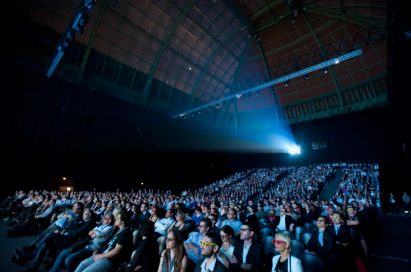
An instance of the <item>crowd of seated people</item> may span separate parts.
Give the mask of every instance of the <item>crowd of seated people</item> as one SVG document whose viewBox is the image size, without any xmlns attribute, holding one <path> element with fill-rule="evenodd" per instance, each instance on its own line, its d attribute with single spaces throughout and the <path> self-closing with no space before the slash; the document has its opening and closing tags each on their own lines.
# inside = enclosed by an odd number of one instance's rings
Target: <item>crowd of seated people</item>
<svg viewBox="0 0 411 272">
<path fill-rule="evenodd" d="M 321 263 L 323 271 L 361 271 L 367 267 L 367 237 L 363 227 L 369 225 L 374 215 L 371 211 L 376 207 L 379 194 L 378 171 L 374 164 L 318 164 L 309 166 L 275 167 L 268 169 L 253 169 L 244 171 L 196 190 L 187 190 L 176 196 L 169 191 L 140 190 L 136 192 L 91 192 L 19 191 L 4 200 L 2 206 L 7 215 L 4 219 L 11 227 L 8 236 L 37 235 L 32 244 L 15 250 L 12 260 L 29 271 L 37 271 L 41 268 L 54 271 L 242 271 L 300 271 L 309 264 L 307 255 Z M 328 200 L 319 200 L 320 189 L 338 168 L 343 172 L 340 185 L 334 197 Z M 265 246 L 265 241 L 272 245 Z"/>
</svg>

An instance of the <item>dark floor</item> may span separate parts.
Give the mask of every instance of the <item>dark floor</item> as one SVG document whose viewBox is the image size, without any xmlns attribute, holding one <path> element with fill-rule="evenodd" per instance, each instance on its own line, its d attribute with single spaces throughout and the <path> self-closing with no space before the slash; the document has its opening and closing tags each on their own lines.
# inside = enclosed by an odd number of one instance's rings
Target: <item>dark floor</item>
<svg viewBox="0 0 411 272">
<path fill-rule="evenodd" d="M 369 259 L 369 272 L 411 272 L 411 216 L 384 216 L 379 218 L 376 234 L 375 244 L 371 245 L 369 250 L 370 254 Z M 9 227 L 0 219 L 0 271 L 11 272 L 19 272 L 25 269 L 13 263 L 10 259 L 14 248 L 19 248 L 32 242 L 34 237 L 28 237 L 10 238 L 6 236 L 6 232 Z"/>
</svg>

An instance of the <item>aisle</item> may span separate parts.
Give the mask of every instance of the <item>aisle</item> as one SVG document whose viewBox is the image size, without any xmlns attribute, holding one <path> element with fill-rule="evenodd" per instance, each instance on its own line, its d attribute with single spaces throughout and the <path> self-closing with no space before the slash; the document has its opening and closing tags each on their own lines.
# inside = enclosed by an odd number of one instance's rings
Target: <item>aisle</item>
<svg viewBox="0 0 411 272">
<path fill-rule="evenodd" d="M 11 257 L 13 253 L 13 249 L 22 247 L 30 244 L 34 241 L 35 237 L 33 236 L 14 237 L 10 238 L 6 236 L 6 232 L 9 227 L 0 219 L 0 271 L 9 272 L 16 272 L 23 271 L 25 268 L 16 264 L 11 261 Z"/>
</svg>

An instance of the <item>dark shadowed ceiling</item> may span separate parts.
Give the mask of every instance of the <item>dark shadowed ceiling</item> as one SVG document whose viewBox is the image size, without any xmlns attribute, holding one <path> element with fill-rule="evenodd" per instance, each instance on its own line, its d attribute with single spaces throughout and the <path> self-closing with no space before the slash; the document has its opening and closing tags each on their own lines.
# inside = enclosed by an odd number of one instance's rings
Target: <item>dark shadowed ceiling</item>
<svg viewBox="0 0 411 272">
<path fill-rule="evenodd" d="M 387 9 L 385 1 L 353 0 L 328 1 L 276 0 L 100 0 L 94 5 L 87 23 L 80 33 L 76 33 L 74 42 L 70 44 L 52 77 L 63 79 L 103 92 L 147 108 L 165 113 L 171 117 L 209 103 L 213 104 L 203 109 L 180 115 L 180 119 L 211 124 L 227 131 L 239 133 L 252 127 L 283 120 L 291 124 L 381 106 L 387 104 Z M 45 74 L 48 69 L 57 45 L 80 4 L 79 0 L 14 0 L 9 2 L 9 11 L 14 17 L 10 22 L 11 36 L 8 43 L 10 56 L 15 65 L 21 65 Z M 321 70 L 290 80 L 287 85 L 282 83 L 217 103 L 212 102 L 350 52 L 357 49 L 363 49 L 363 55 L 329 67 L 326 72 Z"/>
</svg>

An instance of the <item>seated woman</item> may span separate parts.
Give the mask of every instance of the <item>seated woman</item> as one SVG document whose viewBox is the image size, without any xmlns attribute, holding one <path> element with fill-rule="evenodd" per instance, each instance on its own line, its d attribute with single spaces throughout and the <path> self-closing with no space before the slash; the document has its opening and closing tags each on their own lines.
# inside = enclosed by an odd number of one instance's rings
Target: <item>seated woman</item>
<svg viewBox="0 0 411 272">
<path fill-rule="evenodd" d="M 170 230 L 174 227 L 178 229 L 180 232 L 184 233 L 186 231 L 185 218 L 185 214 L 181 211 L 177 211 L 176 215 L 175 216 L 176 220 L 173 223 L 169 228 L 168 230 Z"/>
<path fill-rule="evenodd" d="M 288 233 L 280 232 L 275 235 L 273 242 L 275 246 L 275 250 L 281 254 L 273 257 L 272 262 L 272 272 L 284 272 L 289 271 L 298 272 L 302 272 L 303 270 L 301 262 L 298 258 L 291 255 L 291 238 Z"/>
<path fill-rule="evenodd" d="M 174 228 L 168 231 L 166 241 L 166 249 L 162 252 L 160 262 L 158 269 L 158 272 L 182 272 L 186 271 L 188 261 L 183 244 L 183 241 L 180 233 L 178 229 Z"/>
<path fill-rule="evenodd" d="M 234 254 L 234 245 L 230 242 L 234 235 L 234 231 L 233 228 L 228 225 L 226 225 L 221 229 L 220 234 L 220 236 L 222 241 L 222 245 L 217 255 L 218 260 L 227 268 L 229 267 L 230 260 L 232 260 L 233 252 Z"/>
<path fill-rule="evenodd" d="M 109 241 L 107 248 L 101 253 L 97 253 L 81 262 L 75 271 L 80 272 L 84 270 L 89 271 L 110 271 L 117 267 L 122 263 L 128 261 L 130 257 L 132 248 L 132 234 L 131 229 L 128 225 L 128 216 L 124 211 L 116 216 L 115 224 L 118 228 L 117 232 L 114 235 Z"/>
</svg>

